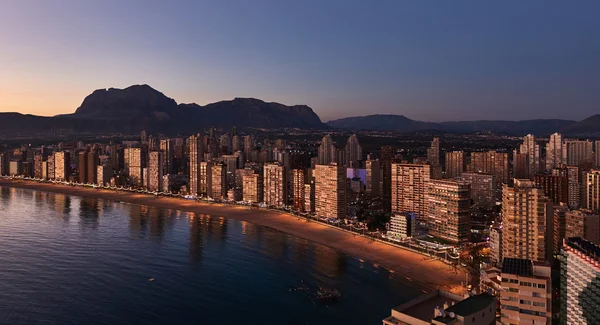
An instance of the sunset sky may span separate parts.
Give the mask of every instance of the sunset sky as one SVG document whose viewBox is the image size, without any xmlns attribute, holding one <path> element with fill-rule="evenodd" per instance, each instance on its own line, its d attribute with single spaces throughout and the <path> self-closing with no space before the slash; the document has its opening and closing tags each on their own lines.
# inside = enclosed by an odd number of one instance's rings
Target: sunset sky
<svg viewBox="0 0 600 325">
<path fill-rule="evenodd" d="M 244 1 L 56 0 L 52 1 L 5 0 L 0 3 L 0 112 L 18 112 L 48 116 L 73 112 L 94 89 L 112 87 L 123 88 L 133 84 L 148 84 L 179 102 L 207 103 L 237 97 L 252 97 L 289 104 L 308 104 L 325 121 L 335 118 L 380 113 L 404 114 L 410 118 L 429 121 L 495 119 L 561 118 L 578 120 L 600 112 L 600 1 L 351 1 L 347 0 L 315 1 L 258 0 Z"/>
</svg>

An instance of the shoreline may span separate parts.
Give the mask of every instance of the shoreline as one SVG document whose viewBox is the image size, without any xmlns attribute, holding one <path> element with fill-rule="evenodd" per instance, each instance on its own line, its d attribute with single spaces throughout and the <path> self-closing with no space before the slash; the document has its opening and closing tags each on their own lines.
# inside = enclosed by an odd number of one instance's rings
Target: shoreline
<svg viewBox="0 0 600 325">
<path fill-rule="evenodd" d="M 245 221 L 257 225 L 273 229 L 290 235 L 308 240 L 337 250 L 350 256 L 371 262 L 391 270 L 403 276 L 409 281 L 425 286 L 429 290 L 438 289 L 455 292 L 464 293 L 460 285 L 464 278 L 465 274 L 461 270 L 456 271 L 442 262 L 411 251 L 368 239 L 364 237 L 354 235 L 343 230 L 310 221 L 278 211 L 268 210 L 253 210 L 243 206 L 237 206 L 214 203 L 196 202 L 177 198 L 157 197 L 144 194 L 62 185 L 42 183 L 36 183 L 28 181 L 0 179 L 0 186 L 58 193 L 76 196 L 95 198 L 140 205 L 145 205 L 165 209 L 171 209 L 223 217 L 229 219 Z"/>
</svg>

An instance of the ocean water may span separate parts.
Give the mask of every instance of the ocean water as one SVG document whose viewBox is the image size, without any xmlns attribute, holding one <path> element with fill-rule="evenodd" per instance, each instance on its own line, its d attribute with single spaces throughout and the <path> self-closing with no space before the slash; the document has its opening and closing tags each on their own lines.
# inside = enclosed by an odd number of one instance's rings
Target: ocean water
<svg viewBox="0 0 600 325">
<path fill-rule="evenodd" d="M 0 187 L 0 324 L 369 324 L 381 324 L 381 320 L 390 315 L 390 308 L 421 295 L 424 290 L 401 275 L 327 247 L 277 231 L 245 222 L 205 215 L 29 190 Z M 337 303 L 323 304 L 314 298 L 318 286 L 336 289 L 343 295 Z"/>
</svg>

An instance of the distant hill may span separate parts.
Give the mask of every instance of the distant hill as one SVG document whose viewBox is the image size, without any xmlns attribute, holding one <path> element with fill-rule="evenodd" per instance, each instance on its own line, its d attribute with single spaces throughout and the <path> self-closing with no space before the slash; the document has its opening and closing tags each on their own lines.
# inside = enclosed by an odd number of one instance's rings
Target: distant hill
<svg viewBox="0 0 600 325">
<path fill-rule="evenodd" d="M 579 135 L 591 135 L 600 136 L 600 114 L 596 114 L 585 119 L 581 121 L 565 126 L 561 131 L 566 134 Z"/>
<path fill-rule="evenodd" d="M 49 117 L 44 117 L 14 113 L 0 113 L 0 134 L 9 135 L 22 135 L 43 134 L 51 132 L 70 133 L 137 133 L 142 130 L 165 133 L 192 133 L 206 127 L 226 127 L 279 128 L 284 127 L 314 129 L 327 128 L 311 108 L 305 105 L 288 106 L 277 103 L 271 103 L 252 98 L 238 98 L 228 101 L 222 101 L 202 106 L 195 104 L 177 104 L 176 101 L 147 85 L 136 85 L 123 89 L 110 88 L 96 90 L 85 98 L 80 106 L 74 113 Z"/>
<path fill-rule="evenodd" d="M 328 125 L 334 128 L 354 130 L 366 130 L 389 131 L 399 130 L 406 131 L 415 131 L 431 129 L 439 129 L 439 124 L 435 123 L 416 121 L 408 118 L 402 115 L 384 115 L 376 114 L 365 116 L 344 118 L 327 122 Z"/>
<path fill-rule="evenodd" d="M 580 122 L 568 120 L 552 119 L 543 119 L 516 121 L 498 121 L 490 120 L 468 121 L 438 122 L 440 123 L 424 122 L 410 119 L 402 115 L 374 115 L 344 118 L 327 122 L 329 126 L 339 129 L 358 130 L 393 131 L 405 131 L 436 130 L 449 132 L 462 133 L 484 132 L 503 133 L 514 135 L 524 135 L 529 133 L 537 135 L 548 135 L 555 132 L 562 132 L 567 135 L 600 135 L 600 113 L 586 119 Z"/>
</svg>

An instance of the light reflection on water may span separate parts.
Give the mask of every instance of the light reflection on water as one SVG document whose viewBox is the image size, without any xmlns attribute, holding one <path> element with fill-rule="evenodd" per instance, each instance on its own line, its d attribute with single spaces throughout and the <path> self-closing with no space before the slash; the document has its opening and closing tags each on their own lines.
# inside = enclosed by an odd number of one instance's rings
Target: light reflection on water
<svg viewBox="0 0 600 325">
<path fill-rule="evenodd" d="M 0 324 L 217 324 L 376 324 L 389 315 L 389 309 L 420 294 L 420 289 L 381 267 L 377 267 L 329 248 L 267 228 L 221 217 L 43 192 L 0 187 Z M 344 296 L 337 304 L 325 306 L 306 293 L 290 291 L 303 283 L 313 288 L 320 286 L 337 288 Z"/>
</svg>

